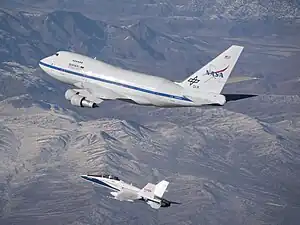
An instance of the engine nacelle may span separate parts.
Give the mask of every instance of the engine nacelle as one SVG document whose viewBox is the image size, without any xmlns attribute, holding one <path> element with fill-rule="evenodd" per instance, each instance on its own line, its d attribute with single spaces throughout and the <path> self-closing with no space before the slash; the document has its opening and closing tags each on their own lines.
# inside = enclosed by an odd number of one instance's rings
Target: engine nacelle
<svg viewBox="0 0 300 225">
<path fill-rule="evenodd" d="M 97 107 L 97 104 L 88 100 L 84 99 L 86 98 L 80 95 L 76 94 L 71 97 L 71 104 L 76 106 L 85 107 L 93 108 Z"/>
<path fill-rule="evenodd" d="M 77 92 L 72 89 L 68 89 L 65 93 L 65 97 L 67 100 L 71 100 L 72 97 L 79 94 L 79 92 Z"/>
</svg>

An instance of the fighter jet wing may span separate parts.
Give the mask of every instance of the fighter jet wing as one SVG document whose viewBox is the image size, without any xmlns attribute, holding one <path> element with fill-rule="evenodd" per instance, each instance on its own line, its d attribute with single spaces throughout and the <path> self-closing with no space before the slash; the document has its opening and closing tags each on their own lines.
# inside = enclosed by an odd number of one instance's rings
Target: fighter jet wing
<svg viewBox="0 0 300 225">
<path fill-rule="evenodd" d="M 136 192 L 131 191 L 127 190 L 123 190 L 119 192 L 115 197 L 117 199 L 121 201 L 132 201 L 138 199 L 139 199 L 139 197 Z"/>
</svg>

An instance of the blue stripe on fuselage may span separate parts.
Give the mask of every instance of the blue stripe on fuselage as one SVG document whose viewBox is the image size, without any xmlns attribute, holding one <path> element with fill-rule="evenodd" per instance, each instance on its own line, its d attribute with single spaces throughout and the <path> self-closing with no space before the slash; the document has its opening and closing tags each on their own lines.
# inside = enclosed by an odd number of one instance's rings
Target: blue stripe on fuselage
<svg viewBox="0 0 300 225">
<path fill-rule="evenodd" d="M 129 85 L 113 81 L 108 80 L 101 78 L 87 75 L 82 73 L 76 72 L 58 67 L 51 65 L 45 63 L 40 61 L 40 64 L 49 68 L 53 69 L 67 73 L 83 77 L 91 79 L 96 80 L 107 83 L 112 84 L 139 91 L 160 96 L 176 99 L 186 101 L 191 102 L 193 101 L 183 96 L 179 96 L 173 95 L 168 94 L 154 91 Z"/>
</svg>

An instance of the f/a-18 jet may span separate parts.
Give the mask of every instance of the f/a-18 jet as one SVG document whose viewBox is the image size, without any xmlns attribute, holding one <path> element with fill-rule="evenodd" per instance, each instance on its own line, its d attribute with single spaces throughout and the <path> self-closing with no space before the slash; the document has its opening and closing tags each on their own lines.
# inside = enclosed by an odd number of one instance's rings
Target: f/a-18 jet
<svg viewBox="0 0 300 225">
<path fill-rule="evenodd" d="M 178 82 L 169 80 L 162 77 L 155 76 L 123 69 L 106 63 L 97 59 L 76 53 L 67 51 L 59 51 L 52 55 L 40 60 L 39 65 L 41 69 L 54 78 L 64 83 L 71 84 L 74 88 L 66 90 L 65 97 L 73 105 L 81 107 L 88 107 L 92 108 L 97 107 L 105 100 L 120 100 L 141 105 L 150 105 L 160 107 L 166 107 L 216 105 L 222 106 L 228 101 L 251 97 L 256 95 L 227 95 L 221 93 L 244 48 L 243 46 L 233 45 L 226 50 L 197 71 L 182 81 Z"/>
<path fill-rule="evenodd" d="M 139 202 L 141 201 L 147 203 L 151 208 L 158 209 L 161 207 L 168 207 L 172 204 L 180 204 L 182 203 L 166 200 L 163 196 L 170 182 L 163 180 L 156 184 L 149 183 L 141 189 L 137 187 L 120 180 L 117 176 L 105 174 L 97 175 L 90 175 L 80 175 L 83 179 L 87 180 L 111 190 L 110 194 L 114 197 L 113 198 L 120 201 Z"/>
</svg>

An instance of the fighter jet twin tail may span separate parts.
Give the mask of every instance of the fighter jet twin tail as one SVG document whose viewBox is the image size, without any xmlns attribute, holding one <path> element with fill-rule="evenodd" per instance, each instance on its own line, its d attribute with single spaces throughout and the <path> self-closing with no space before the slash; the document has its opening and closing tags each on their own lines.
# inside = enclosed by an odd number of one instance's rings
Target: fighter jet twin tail
<svg viewBox="0 0 300 225">
<path fill-rule="evenodd" d="M 164 194 L 168 186 L 169 182 L 164 180 L 155 185 L 156 184 L 149 183 L 141 189 L 130 184 L 126 183 L 115 176 L 103 174 L 104 175 L 82 175 L 81 177 L 87 180 L 92 182 L 103 186 L 111 190 L 110 194 L 116 199 L 120 201 L 127 201 L 132 202 L 141 201 L 146 203 L 155 209 L 159 209 L 161 207 L 168 207 L 172 204 L 180 204 L 180 203 L 167 200 L 163 198 L 163 194 Z"/>
<path fill-rule="evenodd" d="M 55 54 L 40 60 L 39 65 L 45 72 L 54 78 L 62 82 L 73 85 L 74 89 L 68 89 L 65 93 L 65 98 L 70 101 L 72 105 L 92 108 L 96 107 L 105 100 L 122 100 L 133 103 L 143 105 L 151 105 L 159 107 L 193 106 L 212 105 L 223 105 L 228 101 L 251 97 L 256 95 L 244 95 L 232 96 L 235 94 L 226 95 L 221 92 L 229 77 L 240 55 L 243 50 L 242 46 L 233 45 L 199 70 L 181 82 L 174 82 L 161 77 L 154 76 L 122 69 L 88 57 L 80 54 L 64 51 L 60 51 Z"/>
</svg>

